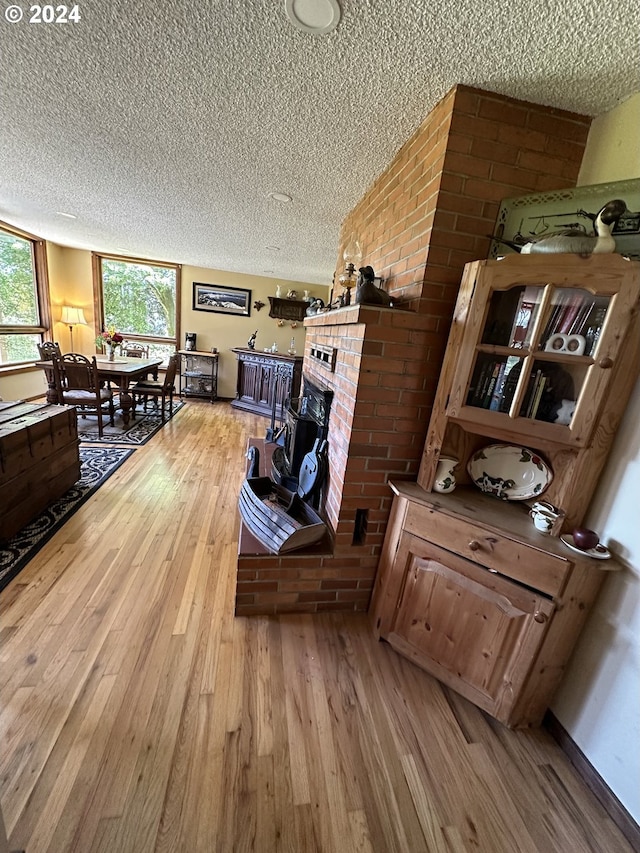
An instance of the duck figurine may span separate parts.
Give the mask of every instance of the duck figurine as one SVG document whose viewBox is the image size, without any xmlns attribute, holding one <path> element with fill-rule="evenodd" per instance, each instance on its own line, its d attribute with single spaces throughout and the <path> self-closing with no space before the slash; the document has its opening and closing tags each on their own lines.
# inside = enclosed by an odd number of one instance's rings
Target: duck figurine
<svg viewBox="0 0 640 853">
<path fill-rule="evenodd" d="M 569 253 L 587 256 L 592 254 L 611 253 L 615 252 L 616 246 L 611 231 L 620 218 L 627 210 L 627 204 L 622 199 L 615 199 L 604 205 L 593 218 L 595 234 L 590 235 L 577 228 L 570 228 L 557 231 L 552 234 L 537 238 L 520 245 L 513 242 L 494 238 L 501 242 L 506 244 L 522 254 L 554 253 Z"/>
</svg>

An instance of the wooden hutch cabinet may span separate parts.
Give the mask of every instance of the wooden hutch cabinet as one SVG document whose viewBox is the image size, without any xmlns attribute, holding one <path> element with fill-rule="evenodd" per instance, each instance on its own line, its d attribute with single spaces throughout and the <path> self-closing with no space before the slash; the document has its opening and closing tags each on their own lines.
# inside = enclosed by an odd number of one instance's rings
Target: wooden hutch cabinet
<svg viewBox="0 0 640 853">
<path fill-rule="evenodd" d="M 513 256 L 497 261 L 481 261 L 466 265 L 417 482 L 393 482 L 394 502 L 370 607 L 375 631 L 395 649 L 510 727 L 539 724 L 558 684 L 578 636 L 607 571 L 621 568 L 614 558 L 602 561 L 568 548 L 560 538 L 536 531 L 529 516 L 529 505 L 538 498 L 501 500 L 478 489 L 467 472 L 467 463 L 478 450 L 497 443 L 528 449 L 547 463 L 554 476 L 540 495 L 566 513 L 560 533 L 571 532 L 583 519 L 638 372 L 640 353 L 640 265 L 616 255 L 582 257 L 571 255 Z M 434 490 L 440 455 L 459 459 L 455 472 L 457 486 L 450 494 Z"/>
<path fill-rule="evenodd" d="M 230 404 L 234 407 L 248 410 L 260 415 L 271 416 L 275 408 L 275 417 L 282 417 L 285 399 L 298 396 L 301 382 L 303 357 L 279 353 L 260 352 L 245 348 L 233 348 L 237 361 L 237 378 L 236 397 Z"/>
</svg>

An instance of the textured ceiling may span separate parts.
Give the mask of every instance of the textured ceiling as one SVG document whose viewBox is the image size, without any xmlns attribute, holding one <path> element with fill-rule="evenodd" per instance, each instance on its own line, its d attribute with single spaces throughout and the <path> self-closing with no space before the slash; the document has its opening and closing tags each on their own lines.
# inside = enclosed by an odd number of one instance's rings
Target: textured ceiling
<svg viewBox="0 0 640 853">
<path fill-rule="evenodd" d="M 529 4 L 490 0 L 343 0 L 340 26 L 327 36 L 309 36 L 291 27 L 284 14 L 284 0 L 178 0 L 165 4 L 152 0 L 79 0 L 80 23 L 28 23 L 30 0 L 15 0 L 26 14 L 19 24 L 0 19 L 0 218 L 60 244 L 329 285 L 334 271 L 340 222 L 436 103 L 456 82 L 594 116 L 608 110 L 640 88 L 639 50 L 640 6 L 637 1 L 541 0 Z M 289 193 L 294 201 L 284 205 L 268 197 L 271 191 Z M 59 216 L 59 212 L 74 213 L 75 221 Z"/>
</svg>

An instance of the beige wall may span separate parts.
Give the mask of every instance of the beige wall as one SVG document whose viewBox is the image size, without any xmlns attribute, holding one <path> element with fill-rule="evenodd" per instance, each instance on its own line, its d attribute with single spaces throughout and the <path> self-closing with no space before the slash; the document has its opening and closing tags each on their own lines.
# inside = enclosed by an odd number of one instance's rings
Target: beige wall
<svg viewBox="0 0 640 853">
<path fill-rule="evenodd" d="M 577 184 L 583 186 L 640 177 L 640 93 L 636 93 L 613 110 L 595 119 L 592 124 Z"/>
<path fill-rule="evenodd" d="M 289 322 L 280 327 L 277 321 L 269 317 L 269 295 L 274 296 L 279 284 L 284 294 L 294 288 L 302 299 L 305 290 L 327 302 L 330 288 L 322 286 L 202 268 L 185 265 L 182 270 L 181 324 L 179 344 L 183 347 L 185 331 L 196 332 L 198 349 L 208 351 L 215 346 L 219 351 L 219 396 L 229 398 L 235 397 L 236 377 L 236 362 L 231 347 L 245 346 L 252 333 L 257 330 L 256 349 L 263 349 L 276 343 L 280 352 L 287 351 L 294 336 L 297 352 L 303 353 L 305 330 L 301 323 L 294 330 Z M 87 326 L 74 326 L 74 349 L 85 354 L 95 354 L 95 328 L 91 252 L 47 243 L 53 337 L 65 352 L 70 349 L 70 335 L 68 326 L 60 322 L 62 304 L 66 303 L 83 309 Z M 251 315 L 245 318 L 192 310 L 193 281 L 219 284 L 251 290 Z M 9 375 L 0 375 L 0 396 L 7 400 L 32 398 L 44 394 L 47 388 L 41 370 L 31 370 Z M 255 300 L 266 304 L 259 312 L 253 307 Z"/>
<path fill-rule="evenodd" d="M 74 351 L 89 354 L 95 352 L 94 341 L 95 337 L 91 255 L 89 251 L 62 247 L 52 243 L 47 243 L 47 250 L 53 327 L 52 332 L 55 340 L 59 342 L 63 351 L 70 350 L 71 345 L 69 327 L 60 321 L 62 305 L 66 304 L 82 308 L 88 325 L 84 326 L 80 325 L 73 327 Z"/>
<path fill-rule="evenodd" d="M 231 398 L 235 397 L 236 381 L 236 357 L 230 350 L 235 347 L 245 347 L 250 336 L 257 329 L 256 350 L 263 350 L 276 342 L 279 352 L 286 352 L 293 336 L 297 352 L 302 354 L 304 350 L 305 329 L 300 323 L 293 329 L 289 321 L 280 327 L 277 320 L 269 317 L 269 296 L 275 296 L 276 288 L 280 284 L 283 295 L 292 289 L 296 290 L 299 298 L 303 298 L 305 288 L 313 296 L 328 300 L 329 288 L 316 285 L 305 285 L 301 283 L 201 268 L 185 265 L 182 270 L 182 331 L 180 346 L 184 347 L 184 332 L 196 332 L 198 350 L 207 351 L 216 346 L 219 352 L 218 392 L 220 397 Z M 247 317 L 238 317 L 193 310 L 193 282 L 220 284 L 251 290 L 251 315 Z M 258 312 L 253 306 L 257 300 L 266 304 Z"/>
<path fill-rule="evenodd" d="M 640 502 L 640 385 L 638 381 L 617 435 L 599 486 L 587 516 L 587 524 L 600 533 L 601 538 L 626 561 L 626 571 L 610 575 L 589 619 L 552 707 L 552 711 L 593 766 L 636 821 L 640 823 L 640 782 L 638 764 L 638 745 L 640 741 L 640 592 L 640 526 L 637 519 Z M 640 92 L 614 110 L 595 120 L 592 126 L 580 174 L 580 185 L 636 178 L 640 178 L 640 96 Z"/>
</svg>

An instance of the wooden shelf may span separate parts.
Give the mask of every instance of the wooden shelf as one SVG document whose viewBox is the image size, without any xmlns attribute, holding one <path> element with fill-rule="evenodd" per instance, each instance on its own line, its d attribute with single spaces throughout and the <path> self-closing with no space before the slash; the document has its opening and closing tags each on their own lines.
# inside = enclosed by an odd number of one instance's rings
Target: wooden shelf
<svg viewBox="0 0 640 853">
<path fill-rule="evenodd" d="M 306 316 L 306 311 L 309 306 L 308 301 L 281 298 L 269 296 L 270 308 L 269 316 L 276 319 L 280 319 L 297 322 L 302 322 Z"/>
</svg>

